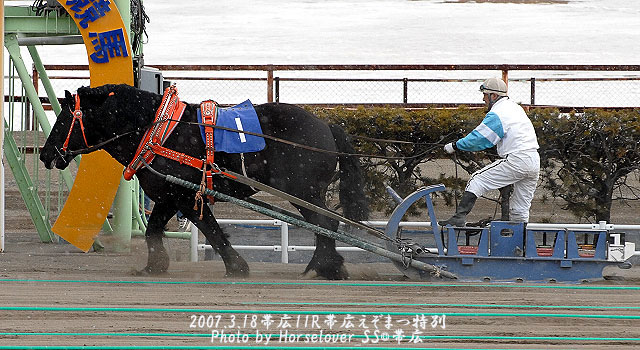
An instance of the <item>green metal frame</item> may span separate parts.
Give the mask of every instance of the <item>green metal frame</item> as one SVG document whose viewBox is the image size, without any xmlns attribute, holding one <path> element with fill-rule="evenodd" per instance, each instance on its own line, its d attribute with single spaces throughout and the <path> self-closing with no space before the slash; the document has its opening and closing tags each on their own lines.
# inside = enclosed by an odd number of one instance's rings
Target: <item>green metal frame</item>
<svg viewBox="0 0 640 350">
<path fill-rule="evenodd" d="M 79 35 L 80 33 L 74 21 L 69 16 L 63 15 L 59 15 L 56 11 L 50 12 L 46 15 L 36 16 L 35 12 L 28 6 L 5 6 L 4 10 L 5 16 L 5 34 L 14 33 L 19 33 L 31 36 L 68 35 Z"/>
<path fill-rule="evenodd" d="M 44 109 L 21 54 L 18 42 L 18 35 L 31 36 L 70 35 L 77 35 L 79 32 L 73 20 L 67 16 L 61 16 L 56 12 L 51 12 L 44 16 L 36 16 L 30 7 L 6 6 L 4 10 L 5 16 L 5 46 L 20 78 L 23 88 L 32 107 L 38 123 L 46 135 L 50 133 L 51 127 L 45 114 Z M 8 124 L 4 120 L 5 132 L 5 139 L 4 152 L 26 206 L 33 221 L 41 241 L 46 242 L 57 241 L 57 237 L 51 230 L 48 213 L 38 194 L 38 190 L 29 173 L 22 154 L 15 140 Z M 31 46 L 28 49 L 42 80 L 55 112 L 59 112 L 60 108 L 39 56 L 35 47 Z M 60 173 L 68 189 L 72 187 L 73 182 L 69 169 Z"/>
<path fill-rule="evenodd" d="M 36 16 L 30 7 L 12 6 L 5 6 L 5 46 L 8 52 L 12 63 L 19 76 L 25 93 L 31 105 L 38 124 L 46 136 L 50 135 L 51 127 L 29 72 L 23 60 L 17 36 L 26 36 L 39 37 L 69 35 L 79 35 L 79 31 L 71 18 L 65 15 L 61 16 L 55 11 L 42 16 Z M 57 236 L 52 232 L 47 209 L 50 205 L 44 206 L 38 194 L 38 189 L 31 177 L 24 161 L 23 155 L 15 141 L 10 126 L 5 122 L 5 146 L 4 151 L 20 192 L 42 242 L 48 242 L 57 241 Z M 28 46 L 28 50 L 55 113 L 59 113 L 61 109 L 48 76 L 35 46 Z M 60 174 L 68 191 L 73 185 L 73 179 L 68 168 L 60 172 Z M 105 229 L 110 230 L 110 226 L 106 220 Z M 76 162 L 80 162 L 80 157 L 76 157 Z M 14 81 L 11 75 L 9 80 Z"/>
<path fill-rule="evenodd" d="M 42 242 L 51 242 L 56 240 L 56 237 L 51 230 L 51 226 L 48 220 L 48 216 L 41 201 L 36 188 L 33 183 L 25 165 L 21 158 L 21 154 L 10 130 L 8 125 L 5 120 L 4 124 L 5 128 L 5 139 L 4 148 L 5 156 L 17 183 L 22 196 Z"/>
<path fill-rule="evenodd" d="M 75 35 L 81 34 L 73 21 L 68 15 L 60 15 L 55 11 L 37 17 L 30 7 L 18 6 L 5 6 L 5 46 L 19 76 L 24 90 L 39 125 L 46 136 L 50 135 L 51 127 L 30 74 L 23 60 L 18 39 L 20 37 L 51 37 Z M 5 154 L 26 205 L 32 218 L 42 242 L 57 241 L 57 237 L 51 230 L 51 225 L 48 217 L 50 200 L 48 195 L 44 206 L 38 194 L 38 189 L 28 170 L 21 152 L 8 125 L 5 120 Z M 114 248 L 118 251 L 128 250 L 128 241 L 130 237 L 144 235 L 146 230 L 146 220 L 143 211 L 141 214 L 139 204 L 143 194 L 136 180 L 128 182 L 123 180 L 120 185 L 114 203 L 113 229 L 106 219 L 102 230 L 118 235 L 118 241 L 124 243 Z M 46 92 L 54 112 L 59 115 L 61 108 L 39 54 L 35 46 L 27 46 L 40 80 Z M 128 0 L 115 0 L 120 11 L 125 24 L 129 29 L 130 13 Z M 68 168 L 60 172 L 65 188 L 69 191 L 73 185 L 73 178 Z M 166 232 L 167 237 L 189 239 L 191 232 Z M 97 241 L 93 248 L 100 249 L 102 245 Z M 75 160 L 78 164 L 81 159 L 79 155 Z M 59 192 L 63 186 L 59 183 Z M 62 204 L 59 197 L 58 206 Z M 13 81 L 13 75 L 8 78 Z"/>
</svg>

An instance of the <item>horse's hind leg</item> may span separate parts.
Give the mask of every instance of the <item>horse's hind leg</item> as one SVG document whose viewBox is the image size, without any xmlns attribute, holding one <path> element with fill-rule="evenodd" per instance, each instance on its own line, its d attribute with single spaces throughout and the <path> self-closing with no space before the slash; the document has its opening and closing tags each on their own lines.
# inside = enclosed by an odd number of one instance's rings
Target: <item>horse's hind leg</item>
<svg viewBox="0 0 640 350">
<path fill-rule="evenodd" d="M 303 273 L 306 274 L 310 271 L 315 271 L 317 275 L 331 280 L 348 279 L 348 273 L 344 265 L 344 258 L 337 252 L 335 240 L 320 234 L 316 234 L 316 248 L 313 256 Z M 339 223 L 322 215 L 301 207 L 296 206 L 305 219 L 309 222 L 330 230 L 335 231 L 338 229 Z M 326 206 L 321 203 L 313 203 L 324 208 Z"/>
<path fill-rule="evenodd" d="M 175 206 L 164 203 L 156 202 L 149 218 L 145 236 L 148 250 L 148 259 L 147 266 L 140 272 L 143 273 L 154 274 L 163 273 L 168 270 L 170 258 L 167 252 L 163 245 L 162 239 L 165 226 L 170 219 L 176 214 L 177 210 Z"/>
<path fill-rule="evenodd" d="M 205 205 L 203 209 L 203 220 L 199 219 L 199 213 L 192 209 L 186 210 L 181 210 L 185 216 L 201 230 L 214 249 L 221 257 L 225 265 L 226 272 L 225 277 L 245 277 L 249 275 L 249 267 L 247 263 L 231 245 L 209 208 Z"/>
</svg>

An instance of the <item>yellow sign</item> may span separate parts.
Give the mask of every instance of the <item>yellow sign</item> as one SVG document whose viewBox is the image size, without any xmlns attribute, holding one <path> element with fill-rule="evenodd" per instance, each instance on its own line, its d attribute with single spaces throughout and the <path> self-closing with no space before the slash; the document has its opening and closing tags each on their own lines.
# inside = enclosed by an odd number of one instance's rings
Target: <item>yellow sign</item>
<svg viewBox="0 0 640 350">
<path fill-rule="evenodd" d="M 104 151 L 99 151 L 83 156 L 75 181 L 62 211 L 51 230 L 84 252 L 90 249 L 106 218 L 115 196 L 122 174 L 123 167 Z M 59 1 L 75 21 L 82 35 L 86 47 L 89 64 L 91 88 L 107 84 L 126 84 L 133 85 L 133 71 L 132 54 L 126 29 L 121 16 L 115 4 L 109 0 L 88 1 L 76 0 Z"/>
</svg>

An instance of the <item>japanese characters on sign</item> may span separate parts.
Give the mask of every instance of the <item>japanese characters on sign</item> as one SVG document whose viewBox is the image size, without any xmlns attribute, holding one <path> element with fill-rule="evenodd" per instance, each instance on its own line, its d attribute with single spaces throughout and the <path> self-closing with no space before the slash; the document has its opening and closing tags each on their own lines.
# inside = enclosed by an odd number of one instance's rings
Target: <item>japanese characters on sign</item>
<svg viewBox="0 0 640 350">
<path fill-rule="evenodd" d="M 110 57 L 120 56 L 127 57 L 128 55 L 128 51 L 122 28 L 99 33 L 91 32 L 89 34 L 90 39 L 96 37 L 91 42 L 94 46 L 95 53 L 89 54 L 92 60 L 97 63 L 107 63 Z"/>
<path fill-rule="evenodd" d="M 92 61 L 96 63 L 108 63 L 111 58 L 118 57 L 129 57 L 128 49 L 125 38 L 124 28 L 119 28 L 98 32 L 89 32 L 88 37 L 93 38 L 91 42 L 93 46 L 94 52 L 89 55 Z M 79 25 L 84 29 L 89 29 L 90 25 L 105 16 L 111 9 L 111 0 L 67 0 L 66 5 L 70 6 L 69 9 L 74 17 L 79 20 Z"/>
</svg>

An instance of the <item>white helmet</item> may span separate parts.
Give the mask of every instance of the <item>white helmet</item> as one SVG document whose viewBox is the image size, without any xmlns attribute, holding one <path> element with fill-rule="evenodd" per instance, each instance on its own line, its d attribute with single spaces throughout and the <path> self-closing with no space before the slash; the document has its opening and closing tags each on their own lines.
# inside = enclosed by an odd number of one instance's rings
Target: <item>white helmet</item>
<svg viewBox="0 0 640 350">
<path fill-rule="evenodd" d="M 480 87 L 480 91 L 486 94 L 493 93 L 499 96 L 507 96 L 507 87 L 506 83 L 502 80 L 497 78 L 489 78 L 483 82 L 483 83 Z"/>
</svg>

